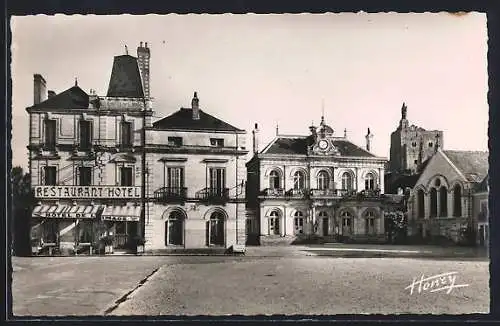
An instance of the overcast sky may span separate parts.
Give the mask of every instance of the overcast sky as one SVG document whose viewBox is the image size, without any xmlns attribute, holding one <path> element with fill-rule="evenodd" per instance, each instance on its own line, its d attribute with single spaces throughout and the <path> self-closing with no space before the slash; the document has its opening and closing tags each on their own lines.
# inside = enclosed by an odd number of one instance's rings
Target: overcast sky
<svg viewBox="0 0 500 326">
<path fill-rule="evenodd" d="M 390 134 L 398 126 L 401 104 L 406 101 L 410 123 L 429 129 L 444 129 L 445 149 L 487 150 L 487 34 L 485 14 L 475 13 L 460 16 L 448 14 L 346 14 L 258 15 L 232 15 L 62 16 L 32 16 L 12 18 L 13 136 L 13 164 L 27 168 L 28 118 L 25 108 L 33 104 L 33 73 L 41 73 L 47 81 L 47 88 L 58 93 L 72 87 L 77 76 L 79 85 L 83 90 L 95 89 L 99 95 L 106 95 L 114 56 L 124 54 L 126 45 L 133 56 L 140 41 L 148 42 L 151 52 L 151 94 L 155 99 L 156 117 L 168 116 L 182 106 L 189 106 L 194 91 L 198 91 L 201 109 L 249 132 L 247 148 L 251 148 L 251 132 L 254 122 L 258 122 L 261 130 L 261 148 L 274 138 L 277 123 L 281 134 L 307 134 L 310 123 L 319 124 L 323 105 L 327 122 L 340 137 L 346 127 L 350 140 L 365 147 L 365 136 L 368 126 L 374 135 L 372 150 L 378 156 L 389 157 Z"/>
</svg>

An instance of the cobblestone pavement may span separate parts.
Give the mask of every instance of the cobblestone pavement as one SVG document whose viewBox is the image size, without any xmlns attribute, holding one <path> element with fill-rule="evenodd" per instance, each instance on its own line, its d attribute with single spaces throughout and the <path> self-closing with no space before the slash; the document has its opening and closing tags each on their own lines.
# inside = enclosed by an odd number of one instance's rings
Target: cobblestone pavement
<svg viewBox="0 0 500 326">
<path fill-rule="evenodd" d="M 233 257 L 209 256 L 157 256 L 55 257 L 13 258 L 12 290 L 13 300 L 13 312 L 15 316 L 71 316 L 114 314 L 118 315 L 139 314 L 159 315 L 164 314 L 290 314 L 399 312 L 448 313 L 487 312 L 489 308 L 488 261 L 445 261 L 439 260 L 346 258 L 318 257 L 312 247 L 248 247 L 246 256 Z M 414 277 L 458 270 L 457 283 L 470 283 L 468 287 L 454 289 L 450 294 L 442 293 L 411 294 L 403 288 L 410 284 Z"/>
</svg>

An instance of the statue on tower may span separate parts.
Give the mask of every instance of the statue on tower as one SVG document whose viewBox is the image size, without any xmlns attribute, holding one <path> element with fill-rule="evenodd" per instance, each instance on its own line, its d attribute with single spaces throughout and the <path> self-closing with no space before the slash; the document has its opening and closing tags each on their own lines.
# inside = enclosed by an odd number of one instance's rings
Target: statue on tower
<svg viewBox="0 0 500 326">
<path fill-rule="evenodd" d="M 401 110 L 402 119 L 405 120 L 407 119 L 407 107 L 405 103 L 403 101 L 403 104 Z"/>
</svg>

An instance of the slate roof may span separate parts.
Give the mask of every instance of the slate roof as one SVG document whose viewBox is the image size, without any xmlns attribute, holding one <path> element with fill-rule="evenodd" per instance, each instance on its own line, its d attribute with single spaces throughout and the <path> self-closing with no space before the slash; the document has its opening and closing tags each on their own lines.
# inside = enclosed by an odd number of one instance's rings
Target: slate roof
<svg viewBox="0 0 500 326">
<path fill-rule="evenodd" d="M 137 58 L 129 55 L 122 55 L 118 56 L 115 56 L 107 94 L 108 97 L 119 97 L 138 98 L 142 98 L 144 95 L 139 67 L 137 62 Z"/>
<path fill-rule="evenodd" d="M 484 180 L 484 179 L 488 173 L 489 162 L 488 161 L 488 152 L 474 151 L 463 151 L 445 150 L 444 153 L 455 166 L 466 178 L 470 182 L 474 182 L 479 183 Z"/>
<path fill-rule="evenodd" d="M 181 109 L 166 117 L 153 123 L 153 128 L 160 129 L 177 129 L 194 130 L 221 131 L 231 131 L 242 132 L 243 130 L 235 127 L 199 109 L 199 120 L 193 120 L 192 115 L 192 108 L 181 108 Z"/>
<path fill-rule="evenodd" d="M 486 175 L 484 179 L 478 184 L 477 185 L 475 189 L 478 192 L 484 192 L 488 191 L 488 175 Z"/>
<path fill-rule="evenodd" d="M 55 109 L 87 109 L 89 106 L 89 95 L 78 86 L 74 86 L 38 104 L 32 106 L 32 108 Z"/>
<path fill-rule="evenodd" d="M 307 147 L 312 144 L 312 139 L 310 136 L 306 137 L 279 137 L 266 149 L 262 152 L 268 154 L 280 154 L 291 155 L 295 154 L 302 155 L 307 155 Z M 341 156 L 364 157 L 376 157 L 373 154 L 354 144 L 347 140 L 341 139 L 335 139 L 332 144 L 337 147 L 341 155 Z"/>
</svg>

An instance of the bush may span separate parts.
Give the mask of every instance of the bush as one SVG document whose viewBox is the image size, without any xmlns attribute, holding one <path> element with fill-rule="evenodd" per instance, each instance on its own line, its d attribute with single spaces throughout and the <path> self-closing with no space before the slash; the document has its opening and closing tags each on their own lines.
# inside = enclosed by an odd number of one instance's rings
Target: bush
<svg viewBox="0 0 500 326">
<path fill-rule="evenodd" d="M 136 245 L 137 246 L 143 246 L 146 242 L 146 240 L 141 236 L 135 236 L 134 238 L 134 242 Z"/>
</svg>

